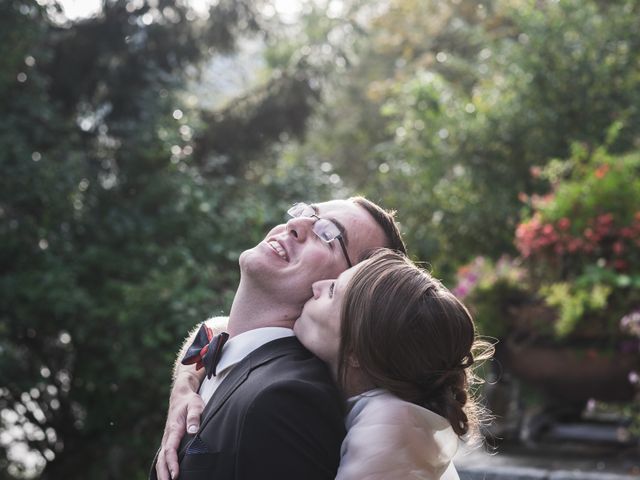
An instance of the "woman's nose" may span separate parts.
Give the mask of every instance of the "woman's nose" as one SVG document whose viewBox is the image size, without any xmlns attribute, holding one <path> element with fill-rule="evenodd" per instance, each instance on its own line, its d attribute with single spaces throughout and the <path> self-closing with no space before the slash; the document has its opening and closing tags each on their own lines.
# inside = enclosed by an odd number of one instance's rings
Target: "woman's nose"
<svg viewBox="0 0 640 480">
<path fill-rule="evenodd" d="M 313 298 L 316 299 L 320 298 L 323 292 L 324 292 L 331 280 L 323 280 L 312 283 Z"/>
</svg>

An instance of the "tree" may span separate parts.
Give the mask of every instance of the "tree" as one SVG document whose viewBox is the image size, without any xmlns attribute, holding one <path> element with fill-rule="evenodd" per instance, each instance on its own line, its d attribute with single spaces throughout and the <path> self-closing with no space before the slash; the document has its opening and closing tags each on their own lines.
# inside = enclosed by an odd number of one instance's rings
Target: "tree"
<svg viewBox="0 0 640 480">
<path fill-rule="evenodd" d="M 543 193 L 545 186 L 530 175 L 530 169 L 545 165 L 552 158 L 568 156 L 570 144 L 577 141 L 593 145 L 602 144 L 609 126 L 620 120 L 624 126 L 611 150 L 618 153 L 636 148 L 639 132 L 638 31 L 635 27 L 639 14 L 637 2 L 627 1 L 607 2 L 567 0 L 559 2 L 529 2 L 513 0 L 486 2 L 419 2 L 400 0 L 384 4 L 368 4 L 349 18 L 358 26 L 341 46 L 343 51 L 351 47 L 348 66 L 331 78 L 334 89 L 326 89 L 323 106 L 313 118 L 314 126 L 300 150 L 301 158 L 316 152 L 318 166 L 326 162 L 348 187 L 398 209 L 413 256 L 431 262 L 441 274 L 451 274 L 460 263 L 480 253 L 494 258 L 513 250 L 513 235 L 520 214 L 522 194 Z"/>
<path fill-rule="evenodd" d="M 237 283 L 237 257 L 243 249 L 258 242 L 267 227 L 280 221 L 288 201 L 305 192 L 319 191 L 314 179 L 278 168 L 278 162 L 286 162 L 286 150 L 278 143 L 282 135 L 301 135 L 313 101 L 312 89 L 304 72 L 286 74 L 265 83 L 219 112 L 200 111 L 189 99 L 184 86 L 210 55 L 232 52 L 237 39 L 269 30 L 253 1 L 220 1 L 212 8 L 208 21 L 201 21 L 183 2 L 167 0 L 137 2 L 105 1 L 100 15 L 74 23 L 62 21 L 56 3 L 10 0 L 0 6 L 0 30 L 2 37 L 0 73 L 0 164 L 4 173 L 0 195 L 1 267 L 4 273 L 0 287 L 0 405 L 3 439 L 0 448 L 0 466 L 11 477 L 42 472 L 42 478 L 144 478 L 160 439 L 175 350 L 190 327 L 228 307 Z M 37 456 L 36 472 L 28 469 L 11 450 L 22 444 Z M 294 181 L 295 187 L 283 193 L 282 185 Z"/>
</svg>

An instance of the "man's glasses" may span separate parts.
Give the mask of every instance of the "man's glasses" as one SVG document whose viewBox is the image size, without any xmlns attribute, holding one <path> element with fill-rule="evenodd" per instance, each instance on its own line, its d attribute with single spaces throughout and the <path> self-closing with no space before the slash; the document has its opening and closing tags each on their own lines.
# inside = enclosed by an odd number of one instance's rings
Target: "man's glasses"
<svg viewBox="0 0 640 480">
<path fill-rule="evenodd" d="M 296 218 L 304 217 L 316 219 L 312 227 L 313 232 L 322 240 L 327 243 L 329 243 L 337 239 L 341 247 L 349 268 L 351 268 L 352 264 L 348 255 L 341 230 L 339 228 L 333 221 L 319 217 L 313 207 L 304 203 L 295 203 L 287 212 L 291 217 Z"/>
</svg>

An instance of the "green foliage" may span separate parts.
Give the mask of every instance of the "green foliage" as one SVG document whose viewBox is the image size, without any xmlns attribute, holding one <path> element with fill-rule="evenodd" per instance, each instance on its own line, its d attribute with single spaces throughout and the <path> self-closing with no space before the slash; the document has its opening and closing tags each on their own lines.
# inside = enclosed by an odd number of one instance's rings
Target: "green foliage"
<svg viewBox="0 0 640 480">
<path fill-rule="evenodd" d="M 554 326 L 557 337 L 564 337 L 573 331 L 580 320 L 587 314 L 593 311 L 600 310 L 607 306 L 607 301 L 612 289 L 606 285 L 598 284 L 591 285 L 591 288 L 574 288 L 570 283 L 562 282 L 543 286 L 540 291 L 549 305 L 558 309 L 558 319 Z"/>
<path fill-rule="evenodd" d="M 522 266 L 520 260 L 504 256 L 495 262 L 483 257 L 476 257 L 472 262 L 459 268 L 457 272 L 457 284 L 451 291 L 471 308 L 476 325 L 480 334 L 503 339 L 513 327 L 514 308 L 530 302 L 530 295 L 526 275 L 526 271 Z"/>
<path fill-rule="evenodd" d="M 161 433 L 173 355 L 187 330 L 207 316 L 227 311 L 238 281 L 237 258 L 242 250 L 255 244 L 293 201 L 363 194 L 398 212 L 413 257 L 431 262 L 439 276 L 451 279 L 460 265 L 482 254 L 485 259 L 459 271 L 460 284 L 484 334 L 501 336 L 519 327 L 570 335 L 589 330 L 582 317 L 613 333 L 618 319 L 640 301 L 639 217 L 640 35 L 638 2 L 492 0 L 448 2 L 408 0 L 327 2 L 306 6 L 299 23 L 283 25 L 260 14 L 260 6 L 248 0 L 220 0 L 203 22 L 182 2 L 109 0 L 96 18 L 60 23 L 55 2 L 10 0 L 0 3 L 0 164 L 5 174 L 0 182 L 0 266 L 4 274 L 0 282 L 0 407 L 4 429 L 24 436 L 14 439 L 37 453 L 45 478 L 143 478 Z M 184 91 L 212 55 L 233 53 L 238 38 L 263 37 L 267 66 L 259 83 L 215 112 L 198 109 L 199 99 Z M 8 442 L 0 441 L 0 467 L 14 477 L 21 473 Z M 544 299 L 561 313 L 556 324 Z M 519 249 L 523 259 L 500 258 Z"/>
<path fill-rule="evenodd" d="M 286 148 L 273 143 L 282 135 L 301 133 L 313 99 L 304 71 L 292 81 L 274 79 L 217 115 L 196 110 L 182 89 L 189 73 L 197 69 L 212 51 L 231 52 L 238 35 L 249 35 L 260 26 L 250 2 L 219 1 L 205 24 L 180 2 L 110 2 L 97 17 L 63 25 L 52 22 L 55 6 L 45 7 L 34 1 L 13 0 L 0 5 L 0 89 L 0 167 L 4 173 L 0 185 L 0 267 L 4 273 L 0 282 L 0 406 L 3 437 L 0 443 L 0 469 L 10 477 L 42 472 L 42 478 L 144 478 L 161 437 L 175 351 L 190 328 L 207 317 L 227 311 L 238 283 L 237 259 L 241 251 L 256 244 L 272 224 L 281 223 L 286 206 L 295 200 L 326 197 L 326 191 L 318 178 L 287 169 Z M 38 462 L 36 471 L 26 471 L 14 448 L 25 443 Z M 244 143 L 208 143 L 205 139 L 233 136 L 242 130 Z"/>
<path fill-rule="evenodd" d="M 541 203 L 539 210 L 543 221 L 554 222 L 566 217 L 572 219 L 570 231 L 577 234 L 587 228 L 588 221 L 606 213 L 612 213 L 614 224 L 631 226 L 640 204 L 640 154 L 636 153 L 620 156 L 611 155 L 605 148 L 598 148 L 592 154 L 576 145 L 573 156 L 565 162 L 556 163 L 543 171 L 543 175 L 552 180 L 556 186 L 553 190 L 553 201 Z M 562 168 L 567 172 L 562 178 L 552 172 Z"/>
<path fill-rule="evenodd" d="M 345 10 L 354 27 L 348 34 L 335 25 L 328 29 L 326 43 L 334 48 L 333 38 L 341 39 L 337 49 L 347 60 L 348 69 L 337 68 L 329 80 L 330 91 L 299 154 L 301 158 L 315 157 L 318 166 L 326 163 L 345 185 L 398 210 L 413 256 L 430 261 L 445 277 L 454 273 L 456 266 L 480 254 L 496 258 L 506 252 L 514 253 L 513 234 L 521 213 L 520 195 L 544 194 L 547 185 L 539 178 L 532 178 L 528 172 L 554 158 L 566 158 L 576 140 L 590 149 L 606 143 L 610 124 L 617 123 L 619 130 L 608 151 L 619 153 L 635 148 L 638 132 L 640 101 L 638 3 L 631 1 L 605 2 L 569 0 L 560 2 L 525 2 L 517 0 L 482 2 L 423 2 L 396 0 L 379 9 L 352 1 Z M 366 11 L 371 21 L 362 22 Z"/>
</svg>

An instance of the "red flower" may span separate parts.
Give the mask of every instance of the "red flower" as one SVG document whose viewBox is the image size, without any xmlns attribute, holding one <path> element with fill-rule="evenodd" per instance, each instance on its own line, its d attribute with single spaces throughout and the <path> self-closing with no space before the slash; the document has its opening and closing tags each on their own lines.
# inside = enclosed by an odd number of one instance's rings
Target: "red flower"
<svg viewBox="0 0 640 480">
<path fill-rule="evenodd" d="M 627 270 L 628 266 L 628 264 L 625 260 L 619 259 L 618 259 L 614 261 L 614 268 L 619 271 L 623 271 Z"/>
<path fill-rule="evenodd" d="M 607 174 L 610 168 L 609 165 L 605 164 L 603 165 L 602 165 L 596 169 L 595 174 L 596 178 L 601 179 Z"/>
</svg>

